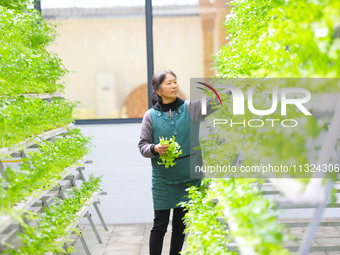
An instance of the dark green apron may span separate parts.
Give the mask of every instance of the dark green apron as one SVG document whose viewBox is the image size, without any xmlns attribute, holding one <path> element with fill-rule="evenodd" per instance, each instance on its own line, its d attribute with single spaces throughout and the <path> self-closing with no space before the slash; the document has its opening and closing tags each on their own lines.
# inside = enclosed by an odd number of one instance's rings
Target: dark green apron
<svg viewBox="0 0 340 255">
<path fill-rule="evenodd" d="M 175 208 L 182 201 L 187 201 L 187 192 L 186 190 L 190 185 L 199 186 L 202 178 L 202 173 L 194 173 L 195 165 L 202 166 L 202 156 L 201 152 L 194 149 L 199 143 L 198 133 L 199 131 L 199 123 L 194 123 L 191 119 L 187 105 L 187 100 L 178 109 L 173 112 L 173 116 L 172 120 L 167 113 L 159 111 L 153 108 L 149 110 L 151 116 L 153 129 L 154 143 L 158 145 L 160 136 L 169 139 L 173 136 L 181 147 L 182 153 L 179 158 L 174 161 L 176 165 L 172 167 L 166 168 L 162 165 L 157 164 L 161 161 L 159 156 L 152 159 L 152 189 L 154 210 L 161 210 Z"/>
</svg>

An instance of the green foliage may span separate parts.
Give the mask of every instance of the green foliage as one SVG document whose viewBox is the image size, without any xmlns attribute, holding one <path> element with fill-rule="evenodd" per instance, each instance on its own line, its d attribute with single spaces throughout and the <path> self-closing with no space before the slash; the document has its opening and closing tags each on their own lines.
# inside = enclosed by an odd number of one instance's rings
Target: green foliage
<svg viewBox="0 0 340 255">
<path fill-rule="evenodd" d="M 51 130 L 68 124 L 73 122 L 72 114 L 75 104 L 58 98 L 56 98 L 51 102 L 37 98 L 25 98 L 22 96 L 14 98 L 0 99 L 0 147 L 9 147 L 16 144 L 20 141 L 34 136 L 45 131 Z"/>
<path fill-rule="evenodd" d="M 310 157 L 311 153 L 317 148 L 310 142 L 319 135 L 321 129 L 324 128 L 324 123 L 319 121 L 312 116 L 306 116 L 300 112 L 297 108 L 291 107 L 287 107 L 287 117 L 281 116 L 281 104 L 279 103 L 276 111 L 269 116 L 263 115 L 256 115 L 245 109 L 245 115 L 232 115 L 232 102 L 228 95 L 223 95 L 224 101 L 224 105 L 217 111 L 207 119 L 209 123 L 213 119 L 228 119 L 229 124 L 217 125 L 207 139 L 202 142 L 202 148 L 206 166 L 215 164 L 226 165 L 231 165 L 233 160 L 237 154 L 242 152 L 245 155 L 243 165 L 253 166 L 262 164 L 281 165 L 315 163 L 316 159 Z M 271 104 L 272 96 L 264 93 L 264 87 L 256 87 L 254 95 L 254 104 L 256 109 L 269 109 Z M 288 118 L 296 120 L 298 124 L 293 128 L 282 126 L 281 121 Z M 261 127 L 252 127 L 248 124 L 248 120 L 257 119 L 251 125 L 259 125 L 260 121 L 265 124 Z M 301 177 L 303 176 L 299 172 L 289 174 Z M 245 122 L 245 125 L 241 124 L 230 125 L 231 120 L 235 123 L 241 123 Z M 242 82 L 252 85 L 248 79 Z M 308 142 L 312 145 L 307 146 Z M 272 123 L 270 120 L 276 120 Z M 307 173 L 304 177 L 308 177 Z M 249 177 L 255 177 L 250 175 Z"/>
<path fill-rule="evenodd" d="M 168 140 L 167 138 L 161 137 L 159 138 L 160 142 L 160 145 L 165 146 L 165 145 L 169 145 L 169 146 L 166 151 L 166 154 L 164 155 L 160 155 L 160 160 L 161 158 L 162 162 L 158 162 L 159 165 L 165 165 L 165 168 L 173 167 L 176 163 L 177 162 L 173 162 L 174 160 L 182 154 L 182 150 L 180 149 L 180 145 L 176 142 L 175 141 L 175 137 L 173 136 Z"/>
<path fill-rule="evenodd" d="M 216 77 L 223 78 L 266 78 L 270 77 L 283 78 L 303 78 L 324 77 L 329 78 L 340 77 L 340 39 L 339 35 L 340 23 L 340 8 L 339 1 L 331 0 L 309 1 L 300 0 L 292 1 L 273 0 L 269 1 L 246 1 L 231 1 L 232 14 L 227 16 L 226 24 L 229 41 L 215 56 L 217 73 Z M 219 159 L 226 153 L 230 155 L 241 152 L 246 154 L 245 160 L 247 165 L 253 165 L 266 158 L 276 165 L 297 163 L 302 164 L 310 162 L 309 153 L 306 148 L 308 143 L 318 135 L 325 124 L 312 116 L 305 116 L 289 107 L 286 118 L 298 120 L 298 127 L 292 129 L 268 125 L 260 128 L 244 127 L 240 125 L 232 127 L 219 127 L 220 138 L 228 139 L 227 143 L 220 147 Z M 247 79 L 239 81 L 233 79 L 233 84 L 245 91 L 251 87 L 255 88 L 256 104 L 256 109 L 269 109 L 273 95 L 263 92 L 270 92 L 275 87 L 281 88 L 294 86 L 307 89 L 314 95 L 326 92 L 339 92 L 339 83 L 325 79 L 308 82 L 286 79 L 251 80 Z M 232 116 L 230 109 L 232 109 L 232 102 L 228 95 L 222 95 L 224 107 L 213 116 L 219 118 L 232 118 L 234 122 L 240 122 L 251 119 L 260 119 L 265 121 L 266 116 L 259 116 L 246 112 L 244 116 Z M 270 119 L 283 120 L 279 110 L 270 115 Z M 232 162 L 232 158 L 223 161 L 222 163 L 227 164 Z M 278 109 L 282 105 L 278 104 Z"/>
<path fill-rule="evenodd" d="M 67 72 L 60 59 L 55 55 L 48 52 L 46 48 L 55 38 L 55 30 L 53 25 L 48 24 L 42 19 L 41 14 L 33 9 L 33 0 L 0 0 L 0 147 L 10 147 L 28 139 L 34 139 L 44 132 L 73 123 L 72 112 L 76 104 L 57 98 L 48 101 L 37 98 L 26 98 L 20 94 L 36 93 L 43 94 L 47 93 L 62 92 L 64 86 L 60 80 Z M 73 130 L 55 137 L 50 141 L 43 141 L 38 143 L 38 150 L 27 152 L 28 157 L 18 164 L 13 164 L 5 169 L 6 181 L 0 174 L 0 225 L 4 219 L 18 223 L 23 231 L 19 236 L 21 246 L 16 249 L 9 244 L 5 254 L 36 255 L 50 253 L 65 253 L 62 238 L 66 237 L 73 231 L 80 232 L 75 228 L 79 218 L 78 214 L 83 206 L 89 206 L 89 199 L 95 191 L 100 190 L 100 179 L 92 176 L 79 189 L 75 188 L 65 200 L 57 199 L 50 208 L 44 208 L 44 213 L 35 214 L 27 210 L 21 210 L 13 207 L 19 203 L 26 203 L 33 198 L 40 198 L 41 192 L 48 191 L 66 175 L 68 168 L 76 166 L 77 162 L 89 152 L 89 138 L 84 137 L 79 130 Z M 73 248 L 69 248 L 67 252 L 71 252 Z M 31 223 L 26 225 L 26 219 Z"/>
<path fill-rule="evenodd" d="M 340 3 L 336 0 L 327 0 L 307 1 L 301 0 L 291 1 L 275 0 L 267 1 L 263 0 L 257 1 L 246 0 L 230 2 L 232 9 L 232 14 L 227 16 L 226 24 L 229 41 L 218 53 L 215 58 L 218 77 L 229 78 L 254 77 L 258 78 L 267 77 L 294 77 L 298 78 L 307 77 L 339 77 L 340 71 L 340 39 L 339 35 L 340 17 Z"/>
<path fill-rule="evenodd" d="M 255 109 L 270 109 L 272 97 L 271 91 L 274 87 L 279 88 L 296 87 L 309 89 L 313 96 L 327 92 L 339 92 L 339 85 L 337 81 L 328 79 L 316 79 L 315 77 L 333 78 L 340 76 L 340 8 L 339 1 L 332 0 L 306 1 L 301 0 L 293 1 L 274 0 L 270 1 L 231 1 L 231 14 L 227 16 L 226 24 L 229 41 L 215 56 L 217 73 L 216 78 L 251 78 L 247 79 L 231 80 L 232 84 L 238 87 L 244 92 L 251 88 L 255 89 Z M 263 162 L 279 165 L 315 163 L 315 158 L 311 158 L 311 152 L 317 149 L 312 146 L 307 147 L 325 127 L 325 120 L 319 120 L 312 116 L 306 116 L 295 109 L 288 107 L 286 118 L 297 120 L 298 124 L 297 128 L 288 128 L 280 126 L 280 121 L 284 119 L 279 110 L 281 106 L 280 102 L 276 112 L 268 116 L 258 116 L 246 111 L 244 116 L 233 116 L 231 112 L 232 102 L 229 95 L 222 95 L 223 107 L 211 117 L 233 120 L 238 123 L 252 119 L 262 120 L 266 125 L 260 128 L 238 125 L 232 127 L 225 125 L 217 127 L 220 140 L 227 141 L 214 150 L 213 159 L 207 159 L 206 164 L 218 161 L 222 164 L 230 164 L 236 154 L 241 152 L 245 154 L 245 165 L 256 165 Z M 266 118 L 279 120 L 273 128 L 270 122 L 266 122 Z M 203 148 L 203 153 L 211 155 L 212 147 Z M 285 78 L 314 78 L 310 80 Z M 282 78 L 286 79 L 268 79 L 268 77 Z M 252 78 L 267 78 L 262 80 Z M 212 143 L 206 142 L 207 146 Z"/>
<path fill-rule="evenodd" d="M 230 241 L 228 238 L 228 230 L 225 223 L 217 221 L 217 217 L 223 217 L 223 213 L 220 207 L 211 202 L 209 186 L 210 181 L 205 179 L 200 187 L 190 187 L 188 191 L 190 199 L 188 202 L 183 204 L 188 211 L 185 217 L 187 227 L 185 232 L 188 233 L 186 253 L 201 255 L 237 254 L 232 252 L 228 251 L 227 245 Z"/>
<path fill-rule="evenodd" d="M 282 234 L 284 226 L 276 222 L 278 214 L 276 210 L 274 201 L 264 198 L 259 190 L 253 184 L 255 180 L 249 179 L 234 179 L 214 179 L 211 192 L 214 197 L 218 197 L 226 219 L 236 225 L 237 227 L 230 233 L 232 237 L 239 236 L 243 238 L 249 245 L 253 245 L 257 254 L 269 255 L 284 254 L 290 254 L 288 250 L 282 248 L 284 241 L 288 241 L 288 236 Z"/>
<path fill-rule="evenodd" d="M 48 52 L 46 48 L 55 38 L 55 31 L 53 26 L 46 23 L 42 18 L 39 12 L 32 8 L 26 9 L 29 1 L 0 1 L 0 8 L 0 95 L 13 95 L 29 93 L 41 93 L 61 91 L 64 87 L 61 83 L 60 80 L 67 72 L 60 59 L 55 55 Z"/>
<path fill-rule="evenodd" d="M 20 169 L 6 167 L 5 172 L 7 180 L 1 179 L 0 192 L 1 203 L 0 206 L 0 211 L 7 211 L 17 203 L 21 201 L 37 192 L 40 192 L 51 189 L 61 178 L 65 174 L 66 168 L 72 166 L 85 155 L 89 152 L 88 143 L 89 145 L 89 138 L 83 136 L 80 132 L 81 131 L 76 129 L 69 132 L 65 138 L 61 136 L 57 138 L 54 142 L 45 141 L 39 144 L 41 148 L 37 151 L 32 151 L 28 153 L 28 158 L 24 158 L 24 162 L 21 164 Z M 3 186 L 6 185 L 6 190 Z"/>
<path fill-rule="evenodd" d="M 271 91 L 274 87 L 294 87 L 306 88 L 314 95 L 327 92 L 339 92 L 339 83 L 325 79 L 304 84 L 304 80 L 297 84 L 288 79 L 274 79 L 261 80 L 229 79 L 234 78 L 334 78 L 340 77 L 340 2 L 336 0 L 297 1 L 272 0 L 268 1 L 262 0 L 257 1 L 244 0 L 229 2 L 231 6 L 231 14 L 227 16 L 226 24 L 229 42 L 215 55 L 216 78 L 225 78 L 244 92 L 251 88 L 255 89 L 255 109 L 269 109 L 272 98 Z M 248 244 L 252 244 L 258 254 L 290 254 L 282 246 L 288 237 L 282 234 L 283 226 L 277 223 L 277 213 L 273 202 L 264 198 L 252 184 L 255 180 L 244 178 L 233 178 L 229 179 L 214 179 L 205 193 L 190 192 L 191 201 L 188 205 L 189 212 L 187 216 L 188 228 L 191 234 L 189 241 L 188 251 L 206 250 L 211 246 L 221 246 L 226 242 L 223 238 L 204 244 L 204 240 L 211 238 L 208 231 L 197 231 L 205 227 L 198 224 L 201 222 L 213 224 L 207 211 L 216 215 L 216 210 L 223 211 L 224 217 L 236 227 L 229 231 L 230 237 L 242 237 Z M 287 118 L 297 120 L 299 127 L 293 129 L 278 127 L 270 127 L 252 128 L 241 125 L 223 125 L 214 128 L 208 138 L 200 141 L 205 165 L 230 165 L 238 153 L 244 153 L 244 165 L 255 165 L 260 162 L 268 161 L 276 165 L 291 163 L 306 163 L 311 160 L 307 144 L 312 144 L 311 149 L 316 150 L 313 146 L 315 138 L 325 126 L 325 120 L 318 120 L 311 116 L 306 116 L 292 108 L 287 108 Z M 265 121 L 265 116 L 258 116 L 246 111 L 244 116 L 232 116 L 232 103 L 230 95 L 222 95 L 223 106 L 210 117 L 241 123 L 250 119 L 259 119 Z M 213 197 L 218 197 L 219 203 L 213 209 L 205 204 Z M 270 119 L 283 119 L 279 110 L 270 115 Z M 218 254 L 227 254 L 224 250 Z"/>
<path fill-rule="evenodd" d="M 0 0 L 0 6 L 6 7 L 6 8 L 15 10 L 19 10 L 23 11 L 27 9 L 27 7 L 33 2 L 29 0 Z"/>
<path fill-rule="evenodd" d="M 277 223 L 277 213 L 274 202 L 268 199 L 264 198 L 257 188 L 253 185 L 254 179 L 236 179 L 205 179 L 199 188 L 193 187 L 189 188 L 189 194 L 190 200 L 184 204 L 188 212 L 185 217 L 187 226 L 186 230 L 189 234 L 187 241 L 187 247 L 186 252 L 190 252 L 190 254 L 238 254 L 229 250 L 228 245 L 232 238 L 240 236 L 250 245 L 254 246 L 256 254 L 271 255 L 286 255 L 290 254 L 288 250 L 282 248 L 284 242 L 288 240 L 289 236 L 282 234 L 283 228 L 282 224 Z M 236 226 L 234 231 L 227 227 L 227 223 L 232 223 Z M 218 204 L 212 203 L 213 198 L 218 198 Z M 226 222 L 216 220 L 219 218 Z"/>
<path fill-rule="evenodd" d="M 25 225 L 23 233 L 19 234 L 19 238 L 23 245 L 16 250 L 12 249 L 7 251 L 7 254 L 14 255 L 18 254 L 23 255 L 42 255 L 48 252 L 62 254 L 66 253 L 63 247 L 64 242 L 61 242 L 61 239 L 66 237 L 73 231 L 79 232 L 76 225 L 80 218 L 77 214 L 83 207 L 88 205 L 88 201 L 95 192 L 100 190 L 100 178 L 96 178 L 90 175 L 89 180 L 83 183 L 80 188 L 74 188 L 72 194 L 64 200 L 60 199 L 56 200 L 53 206 L 46 208 L 44 213 L 39 214 L 37 223 L 37 227 Z"/>
</svg>

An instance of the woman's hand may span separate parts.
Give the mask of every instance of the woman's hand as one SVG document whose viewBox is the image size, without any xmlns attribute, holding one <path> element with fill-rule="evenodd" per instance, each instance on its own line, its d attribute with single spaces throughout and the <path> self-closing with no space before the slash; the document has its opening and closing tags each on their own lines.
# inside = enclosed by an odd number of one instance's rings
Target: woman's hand
<svg viewBox="0 0 340 255">
<path fill-rule="evenodd" d="M 164 145 L 156 144 L 154 148 L 155 152 L 159 153 L 161 155 L 165 155 L 166 153 L 167 148 L 168 150 L 169 145 Z"/>
</svg>

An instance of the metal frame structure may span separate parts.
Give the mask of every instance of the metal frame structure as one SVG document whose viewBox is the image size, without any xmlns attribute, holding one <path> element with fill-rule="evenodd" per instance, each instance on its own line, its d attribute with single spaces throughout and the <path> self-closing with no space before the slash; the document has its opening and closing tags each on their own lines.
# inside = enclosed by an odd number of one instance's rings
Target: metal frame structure
<svg viewBox="0 0 340 255">
<path fill-rule="evenodd" d="M 63 199 L 67 198 L 65 194 L 73 187 L 77 187 L 76 182 L 77 180 L 81 180 L 82 182 L 86 182 L 83 172 L 86 167 L 77 166 L 66 169 L 66 174 L 62 176 L 61 180 L 55 185 L 53 189 L 37 193 L 18 204 L 15 208 L 39 213 L 44 211 L 44 208 L 49 208 L 57 197 Z M 82 209 L 78 212 L 78 216 L 87 218 L 96 237 L 99 243 L 103 243 L 96 228 L 92 220 L 91 215 L 88 211 L 91 205 L 93 204 L 105 230 L 108 231 L 108 228 L 98 207 L 100 195 L 105 195 L 105 192 L 95 192 Z M 17 234 L 22 230 L 19 224 L 16 223 L 9 218 L 0 225 L 0 251 L 4 251 L 3 243 L 4 244 L 14 239 Z M 80 235 L 80 238 L 87 255 L 91 254 L 86 244 L 84 237 Z M 84 159 L 79 161 L 76 165 L 89 163 L 84 156 Z M 1 175 L 5 177 L 3 169 L 3 163 L 0 164 Z M 22 156 L 20 158 L 26 157 L 26 153 L 17 153 Z"/>
<path fill-rule="evenodd" d="M 153 89 L 151 82 L 152 78 L 154 74 L 154 69 L 153 48 L 153 31 L 152 27 L 153 23 L 152 4 L 152 0 L 145 0 L 145 9 L 146 29 L 147 49 L 147 63 L 148 83 L 148 100 L 149 108 L 153 107 L 152 106 L 151 100 L 151 96 Z"/>
<path fill-rule="evenodd" d="M 76 181 L 87 182 L 83 173 L 85 167 L 79 165 L 92 163 L 88 160 L 86 155 L 72 167 L 70 167 L 65 169 L 65 173 L 57 180 L 52 181 L 52 183 L 56 183 L 52 189 L 35 192 L 32 196 L 28 197 L 23 201 L 18 202 L 14 207 L 14 209 L 20 210 L 23 218 L 27 224 L 32 224 L 25 219 L 24 213 L 28 211 L 39 213 L 43 212 L 45 208 L 49 208 L 57 197 L 64 199 L 72 187 L 77 187 Z M 4 147 L 0 149 L 0 177 L 4 179 L 4 186 L 6 189 L 6 181 L 7 181 L 5 168 L 6 164 L 11 164 L 11 167 L 18 168 L 23 158 L 29 158 L 29 150 L 34 150 L 38 148 L 38 143 L 44 140 L 52 141 L 56 140 L 56 136 L 62 136 L 67 134 L 69 130 L 74 128 L 74 124 L 69 124 L 69 125 L 42 133 L 31 139 L 27 139 L 9 148 Z M 4 244 L 10 242 L 22 231 L 22 227 L 15 220 L 8 216 L 3 216 L 0 220 L 0 252 L 5 250 Z M 100 203 L 99 198 L 100 195 L 106 195 L 106 192 L 97 191 L 92 196 L 85 204 L 82 209 L 78 212 L 78 216 L 87 218 L 96 237 L 99 243 L 103 243 L 96 228 L 92 220 L 91 215 L 88 211 L 92 203 L 105 230 L 108 231 L 108 228 L 100 211 L 98 205 Z M 27 95 L 27 96 L 40 98 L 44 100 L 51 101 L 54 95 L 45 95 Z M 83 236 L 79 236 L 87 255 L 91 255 Z M 65 247 L 67 246 L 65 242 Z"/>
</svg>

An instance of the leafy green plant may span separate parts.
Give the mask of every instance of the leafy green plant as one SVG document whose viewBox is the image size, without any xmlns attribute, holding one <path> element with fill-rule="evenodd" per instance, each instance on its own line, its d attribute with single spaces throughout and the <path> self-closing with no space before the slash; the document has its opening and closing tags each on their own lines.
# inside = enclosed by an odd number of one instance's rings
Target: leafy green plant
<svg viewBox="0 0 340 255">
<path fill-rule="evenodd" d="M 52 93 L 58 91 L 62 91 L 64 87 L 60 80 L 68 71 L 66 70 L 58 56 L 49 53 L 46 48 L 55 38 L 55 31 L 53 26 L 46 23 L 35 9 L 31 8 L 27 8 L 32 2 L 28 0 L 20 0 L 12 1 L 2 0 L 0 3 L 0 31 L 2 31 L 0 39 L 0 95 L 15 95 L 29 93 Z"/>
<path fill-rule="evenodd" d="M 340 69 L 339 65 L 340 57 L 340 39 L 338 33 L 340 22 L 340 2 L 335 0 L 315 1 L 311 2 L 302 0 L 290 1 L 277 0 L 269 1 L 262 0 L 258 1 L 244 0 L 246 1 L 230 1 L 232 15 L 227 15 L 226 24 L 229 42 L 215 55 L 217 73 L 217 77 L 228 78 L 254 77 L 258 78 L 267 77 L 299 78 L 312 77 L 339 77 Z"/>
<path fill-rule="evenodd" d="M 229 230 L 228 230 L 225 222 L 218 221 L 218 217 L 223 217 L 223 212 L 220 206 L 213 203 L 209 193 L 210 192 L 209 188 L 210 180 L 204 179 L 200 187 L 195 187 L 193 186 L 188 189 L 190 200 L 187 202 L 182 204 L 188 212 L 185 216 L 185 221 L 187 226 L 185 232 L 189 234 L 187 240 L 187 247 L 184 253 L 202 255 L 236 254 L 235 252 L 228 251 L 227 245 L 230 241 L 229 236 Z"/>
<path fill-rule="evenodd" d="M 51 102 L 37 98 L 25 98 L 21 96 L 14 98 L 0 99 L 0 147 L 10 147 L 25 139 L 33 137 L 45 131 L 51 130 L 68 124 L 73 122 L 72 114 L 75 104 L 55 97 L 52 102 Z"/>
<path fill-rule="evenodd" d="M 216 78 L 337 78 L 340 74 L 340 40 L 339 36 L 340 18 L 340 2 L 335 0 L 315 1 L 286 1 L 280 0 L 266 1 L 262 0 L 258 1 L 244 0 L 246 1 L 229 1 L 231 12 L 225 21 L 229 40 L 215 56 Z M 223 238 L 202 245 L 206 239 L 212 240 L 209 231 L 200 232 L 198 228 L 205 229 L 199 222 L 208 222 L 210 215 L 196 207 L 208 208 L 205 203 L 213 197 L 218 197 L 219 202 L 215 209 L 223 211 L 223 217 L 237 226 L 229 232 L 231 238 L 241 236 L 248 244 L 252 244 L 258 254 L 290 254 L 281 246 L 288 237 L 282 234 L 283 226 L 277 223 L 277 213 L 273 201 L 265 199 L 251 183 L 258 181 L 244 178 L 231 178 L 210 180 L 210 185 L 204 193 L 190 192 L 191 202 L 187 205 L 189 210 L 187 216 L 188 228 L 191 235 L 188 244 L 188 251 L 193 250 L 195 254 L 199 254 L 199 250 L 207 250 L 210 245 L 216 246 L 226 244 Z M 231 128 L 227 125 L 218 127 L 216 133 L 201 141 L 201 145 L 205 165 L 231 165 L 237 153 L 244 153 L 244 165 L 255 165 L 260 160 L 267 158 L 276 163 L 289 161 L 308 162 L 309 158 L 306 144 L 314 139 L 325 126 L 324 122 L 311 117 L 302 116 L 290 109 L 287 114 L 291 118 L 297 119 L 302 128 L 295 131 L 276 128 L 246 128 L 240 125 Z M 268 93 L 262 96 L 261 92 L 268 91 L 281 84 L 251 85 L 249 80 L 232 80 L 233 85 L 238 86 L 244 93 L 250 86 L 256 90 L 256 109 L 268 109 L 268 103 L 272 98 Z M 242 123 L 243 119 L 248 120 L 255 117 L 246 111 L 243 117 L 231 115 L 232 103 L 229 95 L 222 95 L 223 106 L 213 116 L 218 119 L 232 118 L 234 122 Z M 313 94 L 339 91 L 338 83 L 317 82 L 306 87 Z M 281 119 L 280 112 L 276 112 L 269 116 L 273 119 Z M 257 119 L 263 120 L 263 116 L 256 116 Z M 218 254 L 226 254 L 225 250 Z M 283 84 L 284 88 L 290 85 Z"/>
<path fill-rule="evenodd" d="M 13 146 L 27 139 L 33 139 L 46 131 L 62 127 L 73 122 L 72 113 L 75 104 L 58 98 L 47 101 L 36 98 L 26 98 L 20 94 L 37 93 L 42 94 L 47 93 L 62 92 L 64 88 L 61 78 L 68 72 L 57 55 L 48 52 L 47 47 L 55 38 L 55 27 L 45 22 L 39 12 L 33 9 L 33 0 L 0 0 L 0 148 Z M 53 141 L 40 141 L 38 150 L 28 152 L 28 157 L 15 167 L 7 167 L 4 171 L 7 179 L 0 177 L 0 220 L 13 220 L 21 225 L 23 232 L 19 236 L 22 246 L 16 249 L 9 244 L 5 254 L 36 255 L 50 253 L 65 253 L 61 239 L 67 237 L 73 230 L 77 231 L 75 225 L 79 219 L 77 213 L 83 206 L 87 206 L 90 198 L 94 192 L 100 190 L 99 179 L 92 176 L 78 189 L 74 189 L 71 195 L 64 200 L 58 199 L 52 207 L 39 214 L 35 214 L 27 210 L 20 210 L 13 206 L 20 202 L 24 203 L 46 191 L 50 190 L 66 173 L 66 168 L 76 166 L 78 160 L 89 152 L 89 138 L 84 137 L 79 130 L 73 130 L 68 133 L 55 137 Z M 37 222 L 31 225 L 26 224 L 26 219 Z"/>
<path fill-rule="evenodd" d="M 6 8 L 15 10 L 19 10 L 23 11 L 26 10 L 30 2 L 26 0 L 0 0 L 0 6 L 6 7 Z"/>
<path fill-rule="evenodd" d="M 164 155 L 160 155 L 160 160 L 161 158 L 162 162 L 158 162 L 159 165 L 165 165 L 165 169 L 166 168 L 172 167 L 177 163 L 173 161 L 182 154 L 182 150 L 180 149 L 180 145 L 175 141 L 175 137 L 173 136 L 168 140 L 167 138 L 161 137 L 159 138 L 160 142 L 160 145 L 164 146 L 167 145 L 169 146 L 166 151 L 166 154 Z"/>
<path fill-rule="evenodd" d="M 41 148 L 37 151 L 32 151 L 28 153 L 28 158 L 24 158 L 24 162 L 21 164 L 20 169 L 10 168 L 9 167 L 5 169 L 5 173 L 7 180 L 1 179 L 0 192 L 1 203 L 0 206 L 0 212 L 5 211 L 9 209 L 19 202 L 34 194 L 34 192 L 48 190 L 52 188 L 65 172 L 67 167 L 71 167 L 72 166 L 85 155 L 89 152 L 89 138 L 83 136 L 77 129 L 71 131 L 65 138 L 60 136 L 53 142 L 45 141 L 39 144 Z"/>
<path fill-rule="evenodd" d="M 190 199 L 188 202 L 182 203 L 188 211 L 185 217 L 187 226 L 186 231 L 189 235 L 187 241 L 187 247 L 186 252 L 194 254 L 238 254 L 229 250 L 230 239 L 240 237 L 253 247 L 256 254 L 271 255 L 286 255 L 290 254 L 288 250 L 282 248 L 285 241 L 289 240 L 290 236 L 283 234 L 283 225 L 277 222 L 277 217 L 278 213 L 275 209 L 275 203 L 271 200 L 264 198 L 259 190 L 253 185 L 254 179 L 233 179 L 205 179 L 200 187 L 190 187 L 188 191 Z M 227 227 L 230 222 L 237 226 L 234 231 Z M 212 200 L 218 198 L 217 204 L 212 202 Z"/>
<path fill-rule="evenodd" d="M 61 241 L 62 238 L 66 238 L 71 232 L 77 232 L 79 235 L 79 231 L 75 226 L 80 219 L 77 213 L 81 210 L 83 206 L 88 206 L 88 202 L 93 193 L 100 190 L 100 178 L 90 175 L 89 180 L 83 183 L 80 188 L 74 188 L 72 194 L 64 200 L 58 198 L 50 208 L 46 208 L 44 213 L 39 214 L 36 219 L 37 221 L 37 227 L 25 225 L 23 233 L 19 233 L 19 238 L 22 244 L 18 249 L 10 249 L 6 251 L 6 254 L 14 255 L 18 254 L 23 255 L 29 255 L 33 254 L 38 255 L 42 255 L 48 252 L 63 254 L 67 253 L 63 248 L 64 242 Z M 71 252 L 72 248 L 67 251 Z M 67 238 L 66 241 L 70 241 Z"/>
<path fill-rule="evenodd" d="M 264 198 L 259 189 L 253 185 L 255 179 L 249 179 L 233 178 L 231 179 L 216 179 L 212 182 L 210 194 L 213 197 L 217 197 L 220 205 L 223 210 L 225 219 L 238 227 L 230 231 L 231 238 L 239 236 L 246 241 L 248 245 L 253 245 L 254 249 L 257 254 L 270 255 L 270 254 L 274 255 L 278 254 L 283 255 L 287 255 L 291 253 L 283 247 L 284 242 L 288 240 L 290 236 L 283 234 L 284 225 L 278 223 L 278 212 L 275 207 L 275 202 L 267 198 Z"/>
<path fill-rule="evenodd" d="M 226 24 L 229 41 L 215 56 L 216 78 L 313 78 L 317 77 L 332 78 L 340 77 L 340 40 L 339 36 L 340 14 L 339 2 L 334 0 L 308 2 L 302 0 L 294 1 L 247 1 L 230 1 L 232 13 L 226 17 Z M 252 128 L 239 126 L 230 128 L 226 125 L 219 128 L 218 133 L 228 137 L 228 143 L 219 151 L 222 155 L 228 153 L 242 152 L 246 154 L 247 165 L 254 165 L 258 159 L 269 158 L 277 164 L 284 163 L 308 163 L 309 153 L 306 148 L 309 141 L 317 136 L 325 126 L 324 122 L 316 119 L 312 116 L 302 116 L 296 111 L 289 110 L 287 114 L 290 118 L 298 120 L 300 126 L 290 133 L 286 128 Z M 280 84 L 284 79 L 262 85 L 256 84 L 245 84 L 251 81 L 239 82 L 232 80 L 244 92 L 250 87 L 254 87 L 257 98 L 256 105 L 257 109 L 268 109 L 268 100 L 273 99 L 269 94 L 260 94 L 265 91 L 269 91 L 274 87 L 284 87 L 295 86 L 287 82 Z M 300 83 L 297 87 L 303 87 L 309 90 L 314 95 L 327 92 L 339 92 L 338 82 L 329 82 L 325 79 L 307 84 Z M 231 115 L 232 102 L 227 95 L 223 95 L 224 106 L 214 116 L 224 118 L 232 118 L 236 122 L 240 122 L 244 119 L 264 119 L 264 116 L 255 116 L 246 111 L 243 118 Z M 269 116 L 273 119 L 282 119 L 281 113 L 278 111 Z M 259 79 L 254 79 L 255 83 Z"/>
<path fill-rule="evenodd" d="M 301 0 L 295 1 L 247 1 L 230 1 L 232 13 L 227 16 L 226 24 L 229 41 L 215 56 L 216 78 L 312 78 L 318 77 L 329 78 L 339 77 L 340 71 L 340 38 L 338 33 L 340 25 L 340 10 L 338 1 L 331 0 L 310 2 Z M 245 153 L 244 165 L 256 165 L 265 158 L 275 165 L 300 164 L 310 163 L 316 160 L 310 156 L 317 148 L 308 148 L 307 144 L 314 140 L 326 126 L 324 120 L 317 119 L 312 116 L 301 116 L 301 112 L 288 109 L 287 116 L 298 121 L 300 127 L 289 130 L 283 127 L 274 127 L 270 126 L 258 128 L 240 125 L 231 127 L 225 125 L 218 127 L 219 138 L 227 141 L 224 145 L 220 145 L 212 151 L 210 146 L 203 146 L 203 153 L 209 156 L 214 152 L 213 158 L 206 158 L 207 165 L 217 161 L 224 165 L 230 165 L 236 153 Z M 238 87 L 244 92 L 252 87 L 256 93 L 256 109 L 268 109 L 273 95 L 266 93 L 275 87 L 289 87 L 297 85 L 288 79 L 277 79 L 261 84 L 258 79 L 232 80 L 233 84 Z M 244 116 L 233 116 L 231 112 L 232 102 L 228 95 L 222 95 L 224 104 L 214 116 L 216 118 L 232 118 L 234 122 L 240 123 L 244 120 L 256 119 L 265 121 L 265 116 L 258 116 L 246 111 Z M 304 83 L 302 79 L 298 87 L 306 88 L 315 95 L 327 92 L 339 92 L 338 82 L 330 82 L 326 79 Z M 271 119 L 282 120 L 281 112 L 278 110 L 270 115 Z M 213 144 L 207 141 L 206 145 Z"/>
</svg>

